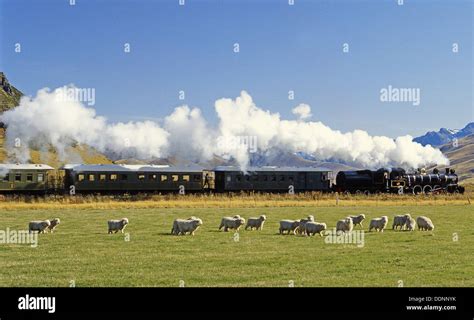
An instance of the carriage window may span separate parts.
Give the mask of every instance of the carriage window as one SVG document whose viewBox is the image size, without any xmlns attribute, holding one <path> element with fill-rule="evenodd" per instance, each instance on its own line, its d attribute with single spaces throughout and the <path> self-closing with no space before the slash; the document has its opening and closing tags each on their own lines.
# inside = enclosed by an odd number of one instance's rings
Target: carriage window
<svg viewBox="0 0 474 320">
<path fill-rule="evenodd" d="M 190 180 L 190 176 L 188 175 L 183 175 L 182 177 L 182 181 L 184 181 L 188 182 Z"/>
<path fill-rule="evenodd" d="M 227 177 L 227 182 L 231 182 L 231 177 L 229 174 Z"/>
<path fill-rule="evenodd" d="M 179 176 L 177 175 L 173 175 L 171 176 L 172 182 L 177 182 L 179 180 Z"/>
<path fill-rule="evenodd" d="M 280 181 L 285 181 L 285 176 L 281 175 L 283 176 L 280 176 Z"/>
<path fill-rule="evenodd" d="M 95 175 L 93 174 L 89 174 L 88 176 L 88 180 L 92 182 L 95 181 Z"/>
<path fill-rule="evenodd" d="M 237 175 L 236 178 L 236 179 L 239 183 L 242 179 L 242 176 L 241 175 Z"/>
<path fill-rule="evenodd" d="M 326 176 L 327 175 L 323 174 L 321 176 L 321 181 L 325 181 L 326 180 Z"/>
<path fill-rule="evenodd" d="M 38 173 L 37 177 L 37 181 L 39 182 L 43 182 L 44 181 L 44 177 L 43 173 Z"/>
<path fill-rule="evenodd" d="M 110 174 L 110 180 L 112 181 L 116 181 L 118 177 L 117 178 L 117 174 Z"/>
<path fill-rule="evenodd" d="M 258 175 L 254 175 L 253 177 L 252 175 L 252 181 L 258 181 L 259 180 L 259 176 Z"/>
<path fill-rule="evenodd" d="M 128 175 L 126 174 L 121 174 L 121 180 L 126 181 L 124 180 L 128 180 Z"/>
<path fill-rule="evenodd" d="M 27 182 L 32 182 L 33 180 L 33 174 L 27 174 L 26 179 Z"/>
<path fill-rule="evenodd" d="M 263 176 L 263 181 L 268 181 L 268 176 L 266 175 Z"/>
<path fill-rule="evenodd" d="M 168 176 L 166 175 L 161 175 L 161 179 L 160 177 L 161 182 L 166 182 L 168 180 Z"/>
<path fill-rule="evenodd" d="M 78 174 L 77 177 L 77 179 L 79 182 L 84 180 L 85 179 L 85 175 L 83 174 Z"/>
<path fill-rule="evenodd" d="M 294 180 L 295 179 L 291 176 L 288 178 L 289 182 L 293 182 Z"/>
<path fill-rule="evenodd" d="M 194 181 L 201 181 L 201 176 L 199 175 L 194 175 Z"/>
<path fill-rule="evenodd" d="M 138 174 L 138 180 L 142 181 L 145 180 L 145 174 Z"/>
<path fill-rule="evenodd" d="M 99 180 L 102 181 L 106 181 L 106 174 L 100 174 L 99 176 Z"/>
<path fill-rule="evenodd" d="M 274 175 L 272 176 L 271 177 L 271 181 L 276 181 L 276 176 Z"/>
<path fill-rule="evenodd" d="M 149 174 L 149 180 L 157 180 L 157 175 L 155 174 Z"/>
<path fill-rule="evenodd" d="M 248 175 L 246 175 L 245 178 L 246 181 L 249 181 L 250 180 L 250 176 Z"/>
<path fill-rule="evenodd" d="M 7 174 L 3 177 L 3 181 L 9 181 L 9 174 Z"/>
</svg>

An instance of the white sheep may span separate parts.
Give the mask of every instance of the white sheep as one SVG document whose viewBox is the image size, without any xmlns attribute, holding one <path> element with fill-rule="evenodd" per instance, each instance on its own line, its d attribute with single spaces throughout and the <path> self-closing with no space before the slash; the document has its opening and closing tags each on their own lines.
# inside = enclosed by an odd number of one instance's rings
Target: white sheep
<svg viewBox="0 0 474 320">
<path fill-rule="evenodd" d="M 108 233 L 110 234 L 114 232 L 116 233 L 120 230 L 122 234 L 124 232 L 124 228 L 128 225 L 129 221 L 127 218 L 123 218 L 120 220 L 109 220 L 108 223 Z"/>
<path fill-rule="evenodd" d="M 322 231 L 326 230 L 327 229 L 327 225 L 325 223 L 321 223 L 310 221 L 308 221 L 305 225 L 305 232 L 307 236 L 315 235 L 317 233 L 321 235 L 319 236 L 323 236 Z"/>
<path fill-rule="evenodd" d="M 379 218 L 373 218 L 370 223 L 369 230 L 370 233 L 372 229 L 374 229 L 378 232 L 383 232 L 388 223 L 388 218 L 387 216 L 383 216 Z"/>
<path fill-rule="evenodd" d="M 54 229 L 60 224 L 60 220 L 59 218 L 55 218 L 51 220 L 50 219 L 50 224 L 47 229 L 48 230 L 52 233 L 53 233 Z"/>
<path fill-rule="evenodd" d="M 298 220 L 281 220 L 280 223 L 279 233 L 283 235 L 286 230 L 288 235 L 291 231 L 294 234 L 296 234 L 295 230 L 299 227 L 300 221 Z"/>
<path fill-rule="evenodd" d="M 33 221 L 29 222 L 29 233 L 33 232 L 34 231 L 38 231 L 38 233 L 45 233 L 45 231 L 51 224 L 52 223 L 48 220 L 43 220 L 45 221 Z"/>
<path fill-rule="evenodd" d="M 194 236 L 195 231 L 202 225 L 202 220 L 199 218 L 193 216 L 185 220 L 183 219 L 175 219 L 173 223 L 173 227 L 172 228 L 171 233 L 177 235 L 185 235 L 189 233 Z"/>
<path fill-rule="evenodd" d="M 299 221 L 299 225 L 296 230 L 295 228 L 295 233 L 297 233 L 301 235 L 305 234 L 305 224 L 308 222 L 314 222 L 314 216 L 312 215 L 307 215 L 309 216 L 305 219 L 300 219 Z"/>
<path fill-rule="evenodd" d="M 414 219 L 410 217 L 411 218 L 407 219 L 406 223 L 405 227 L 406 225 L 406 230 L 411 231 L 413 231 L 415 228 L 415 219 Z"/>
<path fill-rule="evenodd" d="M 417 216 L 416 222 L 419 230 L 425 231 L 428 230 L 430 231 L 434 229 L 434 225 L 430 218 L 423 216 L 419 216 L 418 218 Z"/>
<path fill-rule="evenodd" d="M 251 231 L 254 227 L 257 230 L 263 230 L 263 226 L 265 221 L 266 221 L 266 216 L 264 215 L 259 216 L 261 217 L 255 218 L 257 217 L 252 217 L 248 218 L 247 225 L 246 224 L 245 229 L 246 231 L 249 227 Z"/>
<path fill-rule="evenodd" d="M 230 229 L 234 229 L 239 232 L 240 227 L 245 224 L 245 219 L 240 217 L 241 216 L 237 215 L 233 217 L 223 217 L 220 224 L 219 229 L 220 231 L 223 227 L 225 232 L 227 232 L 229 228 Z"/>
<path fill-rule="evenodd" d="M 361 215 L 354 216 L 350 216 L 350 218 L 351 218 L 355 228 L 356 225 L 361 225 L 359 226 L 363 227 L 362 223 L 365 218 L 366 218 L 364 214 L 359 214 Z"/>
<path fill-rule="evenodd" d="M 340 232 L 338 231 L 345 232 L 352 232 L 354 225 L 351 217 L 345 217 L 347 218 L 337 221 L 336 228 L 336 232 Z"/>
<path fill-rule="evenodd" d="M 392 225 L 392 229 L 397 229 L 399 226 L 401 231 L 402 230 L 403 230 L 408 220 L 411 219 L 411 215 L 410 214 L 406 214 L 404 215 L 398 215 L 394 216 L 393 224 Z"/>
</svg>

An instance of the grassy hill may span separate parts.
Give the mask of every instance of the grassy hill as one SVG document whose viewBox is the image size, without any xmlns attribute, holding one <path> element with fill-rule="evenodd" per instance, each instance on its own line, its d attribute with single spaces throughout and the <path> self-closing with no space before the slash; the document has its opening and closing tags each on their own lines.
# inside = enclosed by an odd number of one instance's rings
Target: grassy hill
<svg viewBox="0 0 474 320">
<path fill-rule="evenodd" d="M 470 183 L 474 183 L 474 135 L 470 135 L 465 137 L 458 140 L 458 145 L 454 147 L 452 143 L 442 146 L 441 150 L 450 160 L 451 165 L 456 171 L 459 176 L 461 181 L 465 184 Z"/>
</svg>

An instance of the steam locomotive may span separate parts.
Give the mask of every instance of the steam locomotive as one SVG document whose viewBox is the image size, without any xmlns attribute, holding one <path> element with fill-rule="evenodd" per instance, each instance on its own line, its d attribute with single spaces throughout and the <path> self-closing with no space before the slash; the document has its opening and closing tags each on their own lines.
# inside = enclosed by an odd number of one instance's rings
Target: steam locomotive
<svg viewBox="0 0 474 320">
<path fill-rule="evenodd" d="M 210 170 L 195 166 L 179 167 L 164 165 L 134 165 L 114 164 L 102 165 L 68 164 L 58 169 L 42 164 L 0 164 L 0 193 L 25 194 L 59 194 L 94 193 L 108 194 L 141 193 L 185 193 L 214 192 L 218 193 L 229 192 L 261 192 L 292 193 L 317 191 L 322 192 L 359 193 L 411 193 L 415 194 L 444 192 L 453 193 L 464 193 L 464 188 L 458 185 L 458 178 L 453 169 L 448 169 L 442 174 L 435 168 L 431 174 L 421 170 L 415 173 L 408 173 L 402 168 L 373 170 L 339 171 L 334 185 L 332 171 L 322 168 L 266 167 L 249 167 L 244 170 L 238 167 L 221 166 Z"/>
<path fill-rule="evenodd" d="M 455 173 L 455 169 L 446 168 L 444 173 L 440 173 L 437 168 L 433 169 L 432 173 L 428 173 L 423 168 L 413 173 L 407 173 L 404 169 L 400 168 L 388 169 L 382 168 L 375 171 L 369 170 L 347 171 L 339 171 L 336 177 L 336 182 L 332 189 L 336 192 L 363 194 L 378 193 L 394 193 L 403 194 L 407 193 L 418 194 L 438 193 L 442 192 L 455 193 L 464 193 L 464 187 L 458 185 L 458 177 Z"/>
</svg>

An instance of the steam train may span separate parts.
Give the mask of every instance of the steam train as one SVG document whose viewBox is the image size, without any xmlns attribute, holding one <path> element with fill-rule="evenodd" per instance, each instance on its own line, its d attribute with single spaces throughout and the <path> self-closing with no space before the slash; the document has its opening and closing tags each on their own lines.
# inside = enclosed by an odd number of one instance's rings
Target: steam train
<svg viewBox="0 0 474 320">
<path fill-rule="evenodd" d="M 418 194 L 439 193 L 443 192 L 454 193 L 464 193 L 464 187 L 458 185 L 458 177 L 453 169 L 446 168 L 444 173 L 440 173 L 437 168 L 433 169 L 432 173 L 428 173 L 423 169 L 413 173 L 407 173 L 403 168 L 388 169 L 382 168 L 375 171 L 369 170 L 347 171 L 339 171 L 336 177 L 336 182 L 332 189 L 336 192 L 353 193 L 395 193 L 402 194 L 407 193 Z"/>
<path fill-rule="evenodd" d="M 323 192 L 356 193 L 411 193 L 415 194 L 443 192 L 454 193 L 464 193 L 464 188 L 458 185 L 458 178 L 453 169 L 448 169 L 442 174 L 436 169 L 430 174 L 423 171 L 415 173 L 407 173 L 402 169 L 389 169 L 349 171 L 338 171 L 334 185 L 332 171 L 323 168 L 265 167 L 249 167 L 244 170 L 238 167 L 222 166 L 209 170 L 197 166 L 179 167 L 164 165 L 140 165 L 106 164 L 87 165 L 83 164 L 67 164 L 58 169 L 42 164 L 0 164 L 0 193 L 25 194 L 67 194 L 96 193 L 104 194 L 129 193 L 188 193 L 211 192 L 221 193 L 228 192 L 261 192 L 292 193 L 318 191 Z"/>
</svg>

